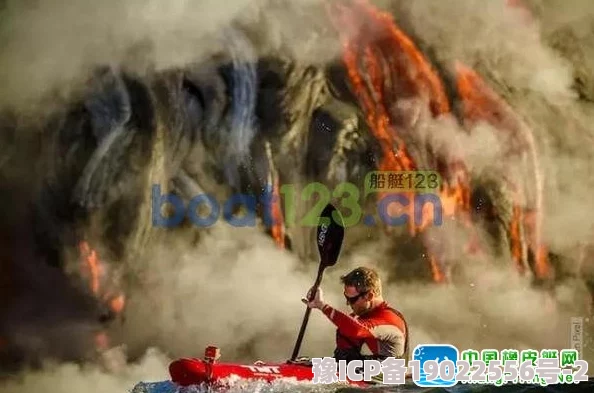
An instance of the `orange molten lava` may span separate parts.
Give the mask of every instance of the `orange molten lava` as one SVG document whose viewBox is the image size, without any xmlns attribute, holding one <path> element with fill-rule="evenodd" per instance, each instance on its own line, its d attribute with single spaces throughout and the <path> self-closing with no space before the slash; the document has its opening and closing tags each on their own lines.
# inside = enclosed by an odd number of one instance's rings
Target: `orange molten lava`
<svg viewBox="0 0 594 393">
<path fill-rule="evenodd" d="M 414 97 L 421 100 L 435 117 L 450 112 L 450 105 L 440 77 L 409 37 L 397 27 L 390 13 L 380 11 L 363 0 L 356 0 L 348 3 L 339 2 L 328 4 L 328 14 L 340 35 L 343 46 L 343 61 L 346 66 L 349 79 L 361 106 L 366 114 L 366 119 L 373 135 L 382 148 L 382 157 L 377 168 L 382 171 L 409 171 L 418 169 L 413 160 L 390 113 L 398 98 Z M 470 190 L 466 168 L 460 161 L 449 165 L 446 171 L 456 172 L 455 185 L 444 181 L 440 193 L 444 217 L 452 217 L 460 213 L 467 218 L 470 205 Z M 409 231 L 412 236 L 423 231 L 434 219 L 431 205 L 424 205 L 424 220 L 420 225 L 409 219 Z M 445 274 L 439 266 L 437 259 L 429 246 L 429 257 L 434 281 L 441 282 L 446 281 Z M 404 207 L 393 204 L 387 209 L 391 217 L 407 213 L 410 218 L 414 216 L 414 203 Z M 378 199 L 384 198 L 388 193 L 379 191 Z M 412 191 L 407 194 L 410 201 L 414 200 L 414 195 Z M 477 249 L 476 245 L 470 249 Z"/>
<path fill-rule="evenodd" d="M 540 279 L 550 278 L 552 271 L 548 260 L 546 247 L 542 243 L 541 235 L 542 217 L 542 181 L 536 157 L 536 149 L 531 132 L 525 130 L 519 119 L 502 99 L 491 89 L 477 73 L 460 63 L 456 64 L 458 90 L 464 105 L 463 110 L 465 118 L 470 125 L 483 121 L 490 124 L 502 132 L 501 138 L 506 149 L 504 155 L 508 157 L 525 154 L 529 157 L 531 168 L 531 177 L 528 183 L 534 183 L 534 196 L 527 206 L 521 208 L 525 193 L 519 189 L 518 180 L 507 179 L 514 195 L 514 208 L 510 231 L 512 239 L 512 254 L 521 272 L 524 272 L 523 261 L 523 255 L 520 234 L 520 227 L 525 229 L 528 248 L 534 261 L 534 275 Z M 503 178 L 508 173 L 502 173 Z M 526 179 L 519 180 L 527 183 Z"/>
<path fill-rule="evenodd" d="M 444 274 L 441 270 L 435 256 L 431 254 L 430 258 L 430 262 L 431 270 L 434 281 L 438 283 L 442 283 L 446 281 L 446 278 Z"/>
<path fill-rule="evenodd" d="M 107 290 L 102 287 L 101 283 L 101 279 L 105 269 L 95 250 L 91 248 L 87 241 L 80 241 L 79 248 L 82 259 L 81 268 L 84 274 L 88 275 L 89 287 L 93 295 L 97 298 L 105 302 L 114 313 L 118 314 L 122 312 L 125 306 L 125 297 L 122 293 L 115 296 Z"/>
<path fill-rule="evenodd" d="M 114 313 L 118 314 L 122 312 L 124 308 L 125 304 L 125 296 L 121 294 L 115 297 L 109 302 L 110 308 Z"/>
<path fill-rule="evenodd" d="M 100 351 L 101 351 L 105 350 L 109 348 L 110 342 L 109 337 L 106 332 L 101 331 L 96 334 L 94 339 L 95 343 L 95 348 Z"/>
<path fill-rule="evenodd" d="M 268 162 L 268 173 L 267 184 L 272 187 L 271 192 L 272 193 L 269 207 L 271 217 L 269 217 L 272 221 L 270 228 L 271 235 L 275 243 L 279 248 L 284 249 L 286 246 L 285 240 L 286 236 L 284 220 L 281 203 L 279 177 L 274 164 L 270 143 L 266 142 L 266 155 Z"/>
<path fill-rule="evenodd" d="M 529 23 L 533 22 L 533 18 L 531 10 L 527 6 L 522 0 L 506 0 L 506 5 L 511 8 L 514 8 L 520 11 L 521 13 L 522 18 L 525 23 Z"/>
<path fill-rule="evenodd" d="M 273 222 L 271 229 L 271 233 L 274 240 L 276 244 L 279 248 L 284 249 L 285 247 L 285 228 L 283 219 L 283 215 L 281 205 L 281 201 L 279 187 L 278 177 L 275 177 L 273 183 L 271 213 L 272 218 Z"/>
<path fill-rule="evenodd" d="M 97 296 L 99 294 L 100 282 L 100 263 L 96 251 L 91 249 L 89 245 L 86 241 L 82 241 L 79 246 L 81 254 L 83 257 L 85 264 L 82 269 L 86 269 L 89 273 L 90 277 L 89 281 L 90 289 L 93 294 Z"/>
<path fill-rule="evenodd" d="M 114 296 L 112 292 L 102 286 L 102 278 L 105 274 L 105 269 L 96 251 L 90 247 L 89 243 L 82 240 L 79 244 L 79 249 L 82 260 L 81 267 L 83 274 L 88 276 L 90 290 L 97 299 L 107 305 L 112 312 L 116 315 L 122 313 L 125 306 L 125 296 L 121 294 Z M 106 332 L 101 331 L 96 334 L 94 338 L 95 348 L 100 351 L 107 349 L 110 344 L 109 337 Z"/>
</svg>

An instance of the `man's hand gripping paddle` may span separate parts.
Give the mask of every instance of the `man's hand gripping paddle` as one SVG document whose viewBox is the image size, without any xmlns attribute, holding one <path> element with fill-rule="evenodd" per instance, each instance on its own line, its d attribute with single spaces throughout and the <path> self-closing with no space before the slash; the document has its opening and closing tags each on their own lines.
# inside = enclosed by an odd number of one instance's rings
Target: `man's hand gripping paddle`
<svg viewBox="0 0 594 393">
<path fill-rule="evenodd" d="M 328 204 L 320 215 L 317 231 L 317 244 L 320 257 L 319 269 L 315 283 L 310 294 L 309 302 L 313 299 L 322 280 L 323 274 L 325 269 L 336 264 L 340 253 L 344 235 L 344 227 L 342 217 L 340 213 L 332 204 Z M 298 355 L 308 321 L 312 309 L 307 306 L 305 314 L 293 352 L 292 356 L 290 361 L 295 361 Z"/>
</svg>

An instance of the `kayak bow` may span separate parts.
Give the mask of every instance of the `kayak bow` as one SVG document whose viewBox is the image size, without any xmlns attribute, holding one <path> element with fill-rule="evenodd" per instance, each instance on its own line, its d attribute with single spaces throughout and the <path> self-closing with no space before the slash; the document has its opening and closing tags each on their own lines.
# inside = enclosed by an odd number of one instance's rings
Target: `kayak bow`
<svg viewBox="0 0 594 393">
<path fill-rule="evenodd" d="M 208 346 L 205 351 L 204 359 L 190 358 L 181 358 L 172 362 L 169 367 L 169 371 L 172 381 L 179 386 L 187 386 L 204 384 L 211 385 L 218 385 L 223 384 L 233 376 L 243 379 L 254 380 L 262 380 L 269 382 L 280 379 L 308 382 L 312 382 L 314 376 L 311 364 L 308 359 L 303 359 L 281 363 L 268 363 L 259 361 L 252 364 L 220 363 L 216 361 L 221 356 L 218 347 Z M 347 380 L 346 384 L 360 386 L 368 386 L 369 383 Z"/>
</svg>

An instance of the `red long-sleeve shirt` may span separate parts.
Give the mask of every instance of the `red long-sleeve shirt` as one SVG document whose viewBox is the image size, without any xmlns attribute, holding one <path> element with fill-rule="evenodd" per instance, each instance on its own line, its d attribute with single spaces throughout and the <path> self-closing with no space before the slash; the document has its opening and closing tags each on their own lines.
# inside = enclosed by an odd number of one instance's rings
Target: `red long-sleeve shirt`
<svg viewBox="0 0 594 393">
<path fill-rule="evenodd" d="M 362 316 L 348 315 L 328 305 L 323 308 L 322 312 L 336 325 L 338 332 L 336 344 L 338 348 L 345 349 L 352 348 L 354 344 L 360 347 L 360 355 L 365 355 L 404 358 L 408 347 L 408 334 L 406 322 L 400 313 L 390 307 L 387 303 L 383 302 L 372 310 Z"/>
</svg>

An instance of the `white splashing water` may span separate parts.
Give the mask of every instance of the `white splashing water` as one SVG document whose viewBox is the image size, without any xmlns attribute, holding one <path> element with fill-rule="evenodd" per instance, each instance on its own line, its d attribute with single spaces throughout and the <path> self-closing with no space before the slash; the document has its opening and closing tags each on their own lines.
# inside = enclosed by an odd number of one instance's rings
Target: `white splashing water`
<svg viewBox="0 0 594 393">
<path fill-rule="evenodd" d="M 314 384 L 310 382 L 286 379 L 269 382 L 258 380 L 244 380 L 238 377 L 230 377 L 221 381 L 221 387 L 211 387 L 207 385 L 196 385 L 185 387 L 178 386 L 169 381 L 156 382 L 150 383 L 140 383 L 135 386 L 131 393 L 243 393 L 247 392 L 258 393 L 278 393 L 290 391 L 294 393 L 317 393 L 334 392 L 338 388 L 344 388 L 344 385 L 337 384 L 327 385 Z M 367 389 L 353 389 L 359 391 L 363 391 Z"/>
</svg>

